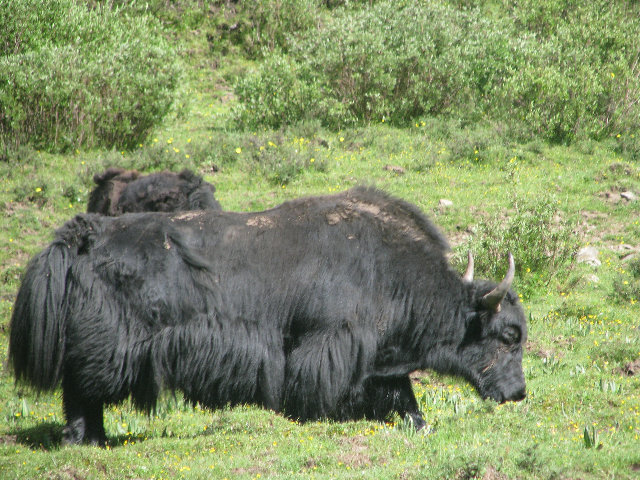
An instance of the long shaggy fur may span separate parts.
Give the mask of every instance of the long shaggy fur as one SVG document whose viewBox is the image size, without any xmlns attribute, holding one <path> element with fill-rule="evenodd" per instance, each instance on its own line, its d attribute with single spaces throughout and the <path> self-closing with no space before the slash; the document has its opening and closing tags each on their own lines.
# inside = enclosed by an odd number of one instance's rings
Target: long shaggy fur
<svg viewBox="0 0 640 480">
<path fill-rule="evenodd" d="M 67 272 L 77 257 L 78 251 L 94 230 L 94 225 L 91 219 L 79 218 L 74 222 L 69 224 L 59 232 L 55 241 L 30 261 L 15 303 L 10 335 L 10 348 L 9 357 L 13 363 L 16 379 L 28 382 L 38 390 L 52 390 L 57 386 L 61 377 L 61 371 L 64 354 L 66 325 L 64 319 Z"/>
<path fill-rule="evenodd" d="M 243 403 L 259 404 L 300 420 L 369 418 L 383 420 L 392 412 L 410 416 L 418 428 L 424 424 L 407 375 L 415 369 L 431 368 L 464 376 L 484 395 L 500 401 L 523 399 L 522 345 L 526 338 L 525 320 L 516 295 L 509 291 L 496 311 L 483 308 L 480 299 L 496 285 L 490 282 L 465 282 L 447 265 L 447 240 L 416 207 L 374 189 L 357 188 L 338 195 L 294 200 L 268 211 L 255 213 L 189 212 L 178 214 L 128 214 L 117 218 L 81 214 L 58 231 L 55 241 L 31 261 L 18 294 L 11 324 L 10 359 L 18 379 L 40 390 L 50 390 L 62 383 L 67 424 L 64 437 L 69 443 L 106 441 L 102 418 L 103 406 L 131 397 L 140 408 L 152 410 L 162 389 L 182 390 L 189 400 L 212 408 Z M 508 328 L 518 339 L 505 346 L 503 330 Z"/>
<path fill-rule="evenodd" d="M 126 170 L 115 168 L 110 168 L 93 176 L 96 186 L 89 195 L 88 208 L 88 213 L 99 213 L 104 215 L 115 216 L 125 213 L 148 212 L 164 212 L 194 210 L 222 210 L 220 204 L 214 197 L 215 187 L 190 171 L 186 169 L 177 174 L 166 171 L 152 174 L 145 176 L 134 170 Z"/>
</svg>

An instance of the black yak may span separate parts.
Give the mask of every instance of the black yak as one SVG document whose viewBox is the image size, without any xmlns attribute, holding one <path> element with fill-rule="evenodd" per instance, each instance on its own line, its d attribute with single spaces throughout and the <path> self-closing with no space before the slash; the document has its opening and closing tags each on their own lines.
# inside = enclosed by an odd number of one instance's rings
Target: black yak
<svg viewBox="0 0 640 480">
<path fill-rule="evenodd" d="M 220 204 L 214 197 L 215 187 L 186 168 L 178 174 L 166 171 L 151 174 L 144 176 L 134 170 L 125 170 L 117 168 L 109 168 L 103 172 L 95 174 L 93 179 L 96 186 L 89 195 L 87 212 L 92 213 L 99 213 L 103 215 L 115 216 L 125 213 L 150 212 L 164 212 L 194 210 L 222 210 Z"/>
<path fill-rule="evenodd" d="M 182 391 L 188 400 L 211 408 L 246 403 L 258 404 L 301 421 L 329 418 L 341 421 L 359 418 L 383 420 L 394 412 L 410 417 L 418 429 L 425 426 L 408 375 L 419 368 L 461 375 L 474 385 L 481 396 L 501 402 L 522 400 L 526 395 L 522 364 L 523 346 L 527 336 L 525 317 L 517 296 L 510 288 L 515 268 L 511 255 L 508 275 L 499 284 L 473 280 L 472 268 L 462 277 L 447 264 L 447 241 L 417 207 L 372 188 L 359 187 L 334 195 L 293 200 L 265 212 L 245 213 L 199 211 L 176 214 L 148 213 L 108 217 L 80 214 L 58 231 L 55 240 L 30 262 L 18 293 L 12 318 L 9 355 L 17 380 L 31 384 L 37 391 L 52 390 L 61 382 L 67 423 L 64 442 L 106 443 L 102 407 L 131 397 L 136 406 L 150 411 L 163 388 Z"/>
</svg>

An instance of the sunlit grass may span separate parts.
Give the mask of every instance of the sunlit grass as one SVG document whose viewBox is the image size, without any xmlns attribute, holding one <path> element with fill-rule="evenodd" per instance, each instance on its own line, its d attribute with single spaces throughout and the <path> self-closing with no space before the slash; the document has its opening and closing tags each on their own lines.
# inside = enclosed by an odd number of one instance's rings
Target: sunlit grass
<svg viewBox="0 0 640 480">
<path fill-rule="evenodd" d="M 54 229 L 84 207 L 93 173 L 109 165 L 142 165 L 145 158 L 159 158 L 161 163 L 144 167 L 150 170 L 188 166 L 195 168 L 217 187 L 216 196 L 227 210 L 260 210 L 302 195 L 331 194 L 361 183 L 373 184 L 421 206 L 455 243 L 495 211 L 507 216 L 513 197 L 536 198 L 542 194 L 554 198 L 565 218 L 576 218 L 582 245 L 596 245 L 601 251 L 599 268 L 579 264 L 565 284 L 545 284 L 523 305 L 530 316 L 530 339 L 523 362 L 529 390 L 525 402 L 501 405 L 483 401 L 464 380 L 430 374 L 419 377 L 414 388 L 428 427 L 419 433 L 396 417 L 386 424 L 364 422 L 298 424 L 254 406 L 211 412 L 185 404 L 180 395 L 164 397 L 150 416 L 134 410 L 128 403 L 107 408 L 104 418 L 111 449 L 105 452 L 88 447 L 57 450 L 64 420 L 59 392 L 37 397 L 15 386 L 8 370 L 2 373 L 0 416 L 4 421 L 1 449 L 9 477 L 28 472 L 36 476 L 52 471 L 98 476 L 131 475 L 145 478 L 196 477 L 210 471 L 212 477 L 324 476 L 351 477 L 365 474 L 386 478 L 404 474 L 472 478 L 490 469 L 512 478 L 546 478 L 556 475 L 631 478 L 638 458 L 640 427 L 640 379 L 621 372 L 625 364 L 640 358 L 640 337 L 637 327 L 637 299 L 614 295 L 614 287 L 634 279 L 616 247 L 622 243 L 638 244 L 638 234 L 625 226 L 639 222 L 638 213 L 626 205 L 605 203 L 597 194 L 611 187 L 599 175 L 621 159 L 608 152 L 586 158 L 569 149 L 557 147 L 544 151 L 545 160 L 529 155 L 493 162 L 456 161 L 446 158 L 447 145 L 437 145 L 435 161 L 425 165 L 425 151 L 415 149 L 417 132 L 386 129 L 385 136 L 415 147 L 385 151 L 383 141 L 373 142 L 379 129 L 336 132 L 319 131 L 311 135 L 258 132 L 229 136 L 230 150 L 237 158 L 223 163 L 215 156 L 205 161 L 201 155 L 212 143 L 204 124 L 156 133 L 148 144 L 133 152 L 80 152 L 67 157 L 34 153 L 38 166 L 2 177 L 0 250 L 3 296 L 0 302 L 3 353 L 6 359 L 11 300 L 28 259 L 50 240 Z M 286 150 L 302 168 L 283 185 L 261 170 L 258 152 Z M 445 209 L 438 203 L 441 198 L 452 200 L 453 206 Z M 382 168 L 387 165 L 402 167 L 403 174 Z M 144 157 L 162 149 L 163 157 Z M 316 161 L 326 164 L 322 169 L 313 168 Z M 217 162 L 218 172 L 209 170 Z"/>
</svg>

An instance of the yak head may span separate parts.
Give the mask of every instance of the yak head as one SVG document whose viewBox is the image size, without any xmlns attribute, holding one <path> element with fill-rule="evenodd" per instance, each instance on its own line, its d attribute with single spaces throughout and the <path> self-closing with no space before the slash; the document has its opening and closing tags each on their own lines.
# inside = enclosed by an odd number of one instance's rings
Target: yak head
<svg viewBox="0 0 640 480">
<path fill-rule="evenodd" d="M 458 372 L 468 379 L 476 388 L 483 398 L 490 398 L 500 403 L 508 401 L 520 401 L 526 397 L 525 379 L 522 368 L 523 348 L 527 338 L 526 319 L 518 297 L 510 288 L 515 274 L 515 265 L 512 255 L 509 253 L 509 269 L 504 279 L 498 284 L 486 281 L 473 281 L 473 258 L 469 253 L 469 265 L 463 279 L 472 292 L 471 307 L 465 320 L 466 327 L 463 338 L 455 354 Z"/>
</svg>

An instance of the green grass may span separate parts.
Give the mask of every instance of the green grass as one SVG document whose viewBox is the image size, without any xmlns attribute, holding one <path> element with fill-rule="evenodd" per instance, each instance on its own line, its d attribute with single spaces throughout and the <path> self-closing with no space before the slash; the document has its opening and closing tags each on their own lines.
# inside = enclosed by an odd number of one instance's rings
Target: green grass
<svg viewBox="0 0 640 480">
<path fill-rule="evenodd" d="M 515 215 L 515 205 L 547 200 L 557 206 L 558 221 L 571 225 L 580 246 L 591 245 L 600 249 L 600 267 L 569 263 L 563 273 L 535 285 L 535 272 L 522 271 L 514 286 L 538 285 L 523 296 L 530 329 L 524 364 L 529 396 L 521 403 L 500 405 L 480 399 L 466 381 L 423 371 L 415 377 L 415 391 L 429 427 L 419 434 L 396 418 L 385 424 L 364 421 L 340 423 L 327 421 L 301 425 L 255 406 L 204 412 L 167 393 L 151 417 L 135 411 L 128 402 L 109 408 L 104 416 L 110 448 L 59 447 L 64 420 L 59 392 L 38 396 L 15 384 L 6 363 L 0 375 L 0 478 L 338 478 L 631 479 L 640 477 L 640 375 L 625 375 L 624 366 L 640 358 L 640 330 L 637 275 L 620 244 L 640 248 L 640 203 L 614 202 L 603 194 L 630 190 L 640 195 L 640 167 L 636 161 L 617 154 L 604 142 L 564 147 L 535 142 L 510 145 L 485 138 L 477 152 L 468 148 L 482 133 L 460 131 L 448 136 L 440 124 L 425 122 L 408 129 L 392 129 L 382 123 L 335 133 L 310 122 L 280 130 L 232 131 L 229 121 L 233 101 L 228 81 L 247 67 L 243 61 L 234 58 L 214 71 L 195 67 L 210 59 L 202 32 L 181 32 L 175 40 L 189 47 L 181 50 L 185 63 L 192 65 L 171 115 L 143 146 L 129 152 L 93 150 L 53 156 L 24 148 L 0 164 L 0 353 L 6 360 L 11 309 L 22 273 L 30 257 L 46 245 L 62 222 L 85 210 L 92 174 L 112 165 L 149 171 L 189 167 L 217 186 L 216 196 L 226 210 L 244 211 L 266 209 L 298 196 L 335 193 L 360 183 L 372 184 L 414 203 L 435 220 L 453 244 L 453 265 L 463 272 L 466 242 L 488 222 L 506 223 Z M 505 257 L 485 260 L 506 267 Z M 439 199 L 452 200 L 452 207 L 440 207 Z M 402 168 L 402 172 L 383 169 L 388 165 Z M 533 241 L 528 248 L 544 250 Z"/>
<path fill-rule="evenodd" d="M 67 156 L 31 153 L 29 165 L 2 164 L 0 259 L 0 316 L 2 353 L 6 356 L 12 300 L 27 259 L 51 240 L 53 230 L 74 214 L 84 210 L 92 173 L 112 164 L 142 168 L 195 167 L 217 186 L 217 197 L 227 210 L 254 210 L 267 208 L 299 195 L 328 194 L 361 183 L 373 184 L 421 206 L 454 242 L 455 265 L 464 268 L 457 260 L 464 237 L 498 212 L 508 219 L 514 198 L 554 198 L 563 217 L 574 223 L 582 245 L 598 246 L 602 265 L 597 268 L 575 263 L 564 281 L 542 285 L 523 303 L 530 316 L 530 336 L 524 362 L 529 396 L 523 403 L 500 405 L 484 401 L 462 380 L 427 373 L 417 377 L 415 390 L 429 425 L 426 434 L 416 433 L 400 423 L 326 422 L 299 425 L 270 412 L 252 407 L 210 412 L 185 406 L 179 397 L 162 400 L 155 415 L 149 418 L 125 404 L 108 409 L 105 421 L 111 446 L 107 451 L 87 447 L 59 448 L 63 418 L 60 394 L 36 396 L 14 385 L 9 369 L 3 370 L 0 391 L 0 467 L 4 478 L 32 477 L 55 478 L 260 478 L 297 476 L 355 478 L 634 478 L 640 466 L 640 377 L 623 374 L 624 365 L 640 358 L 640 336 L 637 299 L 617 295 L 614 288 L 633 278 L 618 246 L 622 243 L 638 246 L 640 216 L 636 205 L 612 204 L 598 194 L 614 189 L 621 180 L 638 192 L 640 176 L 614 174 L 623 160 L 605 149 L 589 155 L 567 147 L 544 148 L 540 154 L 532 154 L 522 145 L 502 160 L 477 162 L 448 159 L 446 143 L 438 144 L 433 158 L 420 149 L 429 132 L 386 129 L 382 126 L 339 132 L 316 131 L 305 138 L 293 132 L 216 132 L 216 144 L 211 143 L 210 119 L 199 108 L 197 91 L 184 123 L 176 122 L 154 136 L 159 140 L 130 153 L 93 151 Z M 279 157 L 262 163 L 251 155 L 261 148 L 288 151 L 283 161 L 300 161 L 298 172 L 283 185 L 273 179 Z M 208 154 L 222 151 L 221 140 L 228 141 L 235 158 Z M 144 165 L 158 150 L 165 153 L 158 165 Z M 386 165 L 402 166 L 404 175 L 382 169 Z M 439 198 L 451 199 L 453 206 L 445 209 L 438 204 Z M 313 163 L 324 162 L 323 169 L 314 168 Z"/>
</svg>

